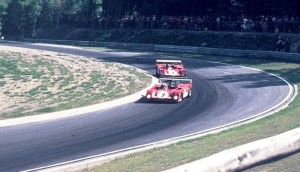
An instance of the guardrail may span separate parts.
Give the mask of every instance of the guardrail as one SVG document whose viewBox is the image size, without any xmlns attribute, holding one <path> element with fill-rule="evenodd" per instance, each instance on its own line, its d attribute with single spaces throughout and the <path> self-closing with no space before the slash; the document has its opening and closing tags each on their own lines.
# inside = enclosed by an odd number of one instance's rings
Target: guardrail
<svg viewBox="0 0 300 172">
<path fill-rule="evenodd" d="M 87 46 L 106 47 L 110 48 L 123 49 L 136 50 L 153 51 L 176 52 L 184 53 L 201 54 L 206 55 L 229 56 L 237 57 L 256 58 L 262 58 L 275 59 L 293 61 L 300 62 L 300 54 L 296 53 L 279 52 L 267 51 L 249 50 L 233 49 L 211 48 L 205 47 L 180 46 L 172 45 L 145 44 L 129 43 L 125 43 L 103 42 L 85 41 L 63 40 L 36 39 L 25 39 L 26 42 L 42 43 L 59 44 L 68 45 Z"/>
<path fill-rule="evenodd" d="M 224 172 L 235 171 L 240 171 L 250 167 L 274 158 L 283 157 L 296 153 L 300 151 L 300 128 L 296 128 L 287 132 L 268 138 L 256 141 L 246 144 L 230 149 L 225 150 L 205 158 L 182 165 L 165 171 L 163 172 L 209 172 L 220 171 Z"/>
</svg>

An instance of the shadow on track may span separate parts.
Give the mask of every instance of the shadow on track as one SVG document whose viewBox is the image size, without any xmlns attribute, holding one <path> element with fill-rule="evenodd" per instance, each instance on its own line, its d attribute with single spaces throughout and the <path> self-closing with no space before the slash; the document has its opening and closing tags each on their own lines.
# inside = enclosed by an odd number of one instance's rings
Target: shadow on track
<svg viewBox="0 0 300 172">
<path fill-rule="evenodd" d="M 133 103 L 144 104 L 178 104 L 177 102 L 170 100 L 162 100 L 164 99 L 160 100 L 159 99 L 153 100 L 149 100 L 145 97 L 144 96 L 135 102 Z M 189 98 L 185 98 L 181 101 L 184 101 Z"/>
<path fill-rule="evenodd" d="M 255 88 L 266 87 L 277 86 L 286 85 L 286 83 L 282 80 L 281 80 L 276 77 L 272 75 L 266 75 L 266 73 L 262 72 L 258 73 L 244 74 L 240 74 L 230 75 L 214 78 L 215 79 L 209 79 L 212 81 L 220 81 L 224 83 L 241 83 L 240 85 L 244 88 Z"/>
</svg>

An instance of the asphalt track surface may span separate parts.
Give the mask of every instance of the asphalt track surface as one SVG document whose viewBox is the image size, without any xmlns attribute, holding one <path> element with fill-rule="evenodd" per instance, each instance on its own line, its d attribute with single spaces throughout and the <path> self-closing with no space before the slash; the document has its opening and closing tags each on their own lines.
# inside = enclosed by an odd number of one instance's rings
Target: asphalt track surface
<svg viewBox="0 0 300 172">
<path fill-rule="evenodd" d="M 273 107 L 285 99 L 289 92 L 287 83 L 275 76 L 259 71 L 239 66 L 202 61 L 187 59 L 181 59 L 187 69 L 189 77 L 193 79 L 192 96 L 179 104 L 159 102 L 148 102 L 141 98 L 136 102 L 109 109 L 67 118 L 35 123 L 0 128 L 0 171 L 21 171 L 100 154 L 184 135 L 206 130 L 250 117 Z M 89 58 L 98 58 L 110 62 L 116 62 L 128 64 L 145 70 L 153 74 L 155 73 L 155 60 L 168 58 L 173 59 L 177 57 L 163 57 L 154 54 L 88 50 L 66 48 L 62 46 L 56 47 L 31 44 L 8 44 L 11 46 L 31 48 L 85 56 Z"/>
</svg>

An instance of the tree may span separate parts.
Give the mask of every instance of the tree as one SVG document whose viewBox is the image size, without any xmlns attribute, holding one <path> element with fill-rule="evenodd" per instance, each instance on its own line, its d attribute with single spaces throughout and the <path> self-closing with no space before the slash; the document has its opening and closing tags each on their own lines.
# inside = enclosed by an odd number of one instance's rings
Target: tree
<svg viewBox="0 0 300 172">
<path fill-rule="evenodd" d="M 84 1 L 82 0 L 67 0 L 63 2 L 62 5 L 62 13 L 65 14 L 77 14 L 81 12 L 82 10 L 82 6 Z"/>
<path fill-rule="evenodd" d="M 38 1 L 32 0 L 34 1 L 30 1 L 29 4 L 26 4 L 25 7 L 24 11 L 25 19 L 24 32 L 24 36 L 27 37 L 31 37 L 35 36 L 36 32 L 36 25 L 38 16 L 40 15 L 41 7 Z"/>
<path fill-rule="evenodd" d="M 103 0 L 103 14 L 106 16 L 120 16 L 121 14 L 120 10 L 121 11 L 122 10 L 121 3 L 126 0 Z"/>
<path fill-rule="evenodd" d="M 145 0 L 0 0 L 0 33 L 17 36 L 24 35 L 28 37 L 34 36 L 37 29 L 47 29 L 66 24 L 70 26 L 81 27 L 79 26 L 90 27 L 94 27 L 95 21 L 102 16 L 106 16 L 112 18 L 117 17 L 121 17 L 125 15 L 143 15 L 147 16 L 154 15 L 160 17 L 164 15 L 181 16 L 187 15 L 190 16 L 201 16 L 205 15 L 214 16 L 239 16 L 244 15 L 252 18 L 262 15 L 272 15 L 276 17 L 281 17 L 286 16 L 290 17 L 295 16 L 300 16 L 300 1 L 290 0 L 231 0 Z"/>
<path fill-rule="evenodd" d="M 24 11 L 23 6 L 20 0 L 11 0 L 10 4 L 9 2 L 6 10 L 6 14 L 3 17 L 3 26 L 2 31 L 4 35 L 10 35 L 19 36 L 23 35 L 24 31 L 22 28 L 24 19 L 24 15 L 23 17 Z"/>
<path fill-rule="evenodd" d="M 42 0 L 41 5 L 41 12 L 37 19 L 37 27 L 41 28 L 46 29 L 52 28 L 54 26 L 54 22 L 55 20 L 53 16 L 53 8 L 52 4 L 53 0 Z"/>
<path fill-rule="evenodd" d="M 8 0 L 4 0 L 6 1 L 1 1 L 0 4 L 0 37 L 2 35 L 2 31 L 3 21 L 3 16 L 6 15 L 6 10 L 8 2 Z"/>
</svg>

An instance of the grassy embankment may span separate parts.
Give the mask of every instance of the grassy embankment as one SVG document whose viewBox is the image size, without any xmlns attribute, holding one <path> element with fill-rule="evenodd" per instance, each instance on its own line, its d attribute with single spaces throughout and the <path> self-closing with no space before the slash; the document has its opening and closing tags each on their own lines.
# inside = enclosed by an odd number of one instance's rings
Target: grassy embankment
<svg viewBox="0 0 300 172">
<path fill-rule="evenodd" d="M 31 56 L 24 53 L 2 51 L 0 53 L 0 101 L 2 105 L 0 109 L 0 119 L 11 118 L 58 111 L 80 107 L 102 102 L 107 101 L 128 95 L 142 89 L 151 82 L 151 77 L 144 73 L 131 67 L 124 65 L 76 58 L 72 57 L 68 58 L 61 55 L 57 58 L 51 55 L 44 54 Z M 104 68 L 109 70 L 100 70 Z"/>
</svg>

